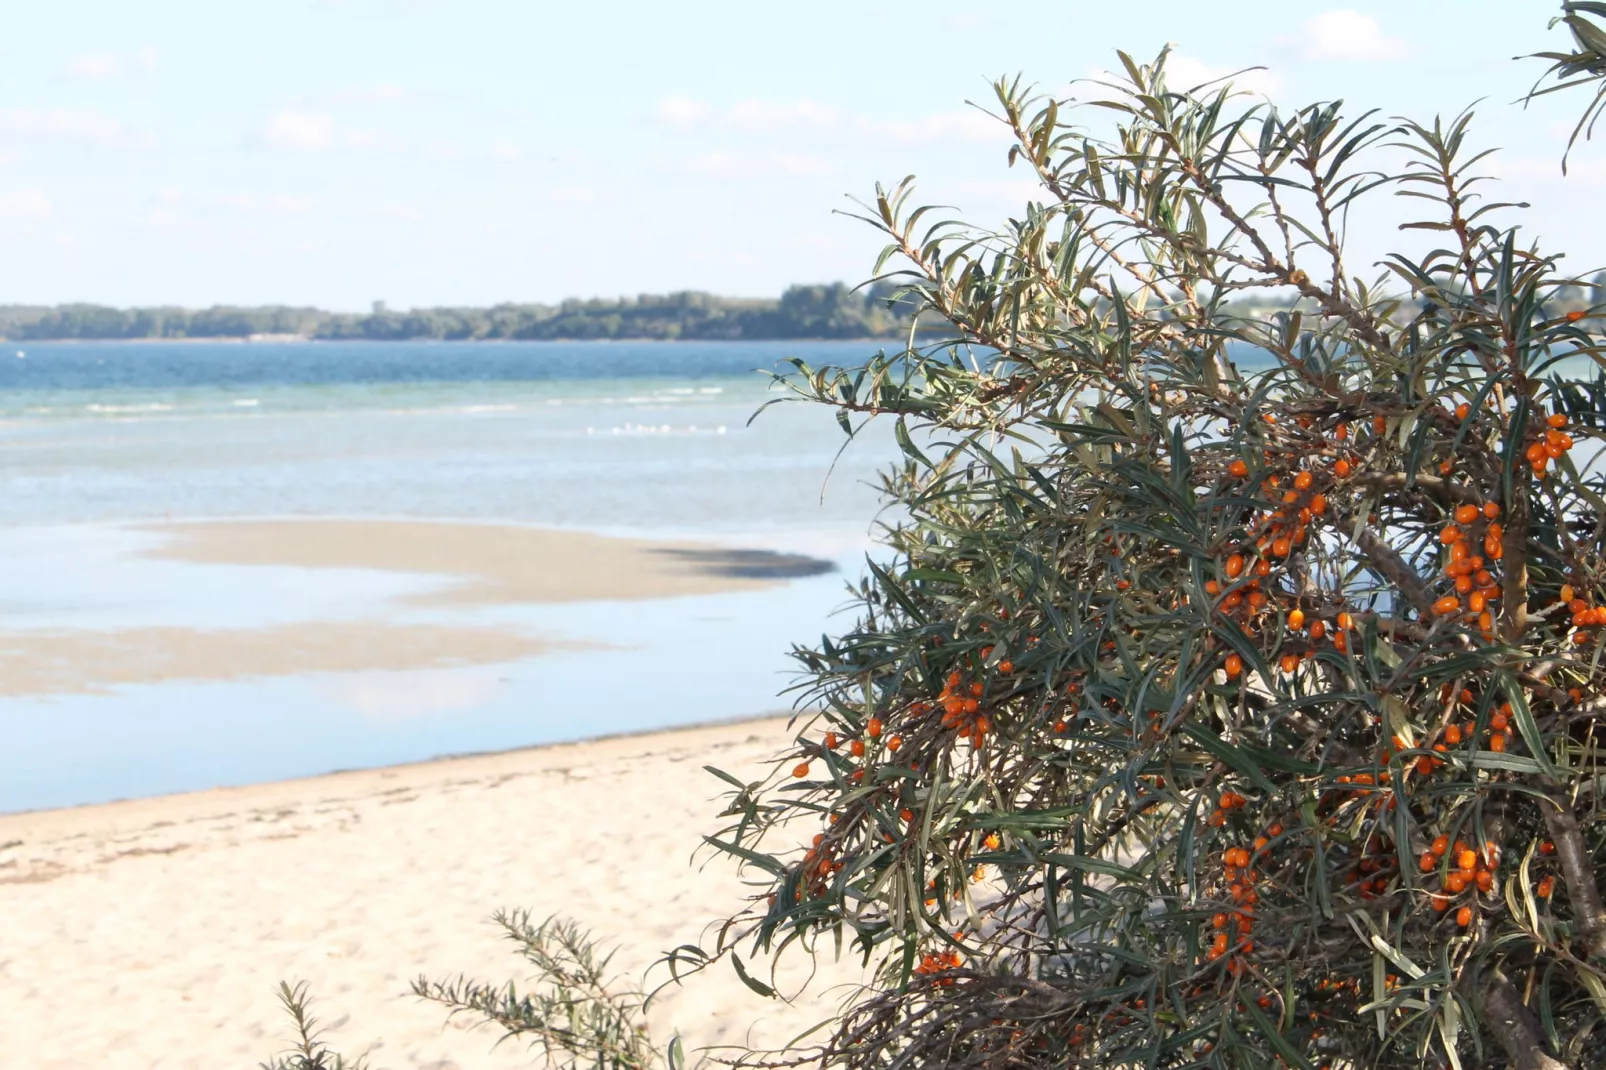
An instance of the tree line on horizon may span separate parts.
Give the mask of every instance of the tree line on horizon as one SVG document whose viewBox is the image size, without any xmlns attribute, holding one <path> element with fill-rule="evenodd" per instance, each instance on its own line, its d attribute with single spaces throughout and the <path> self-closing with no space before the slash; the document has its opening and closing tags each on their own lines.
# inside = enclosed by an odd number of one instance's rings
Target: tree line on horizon
<svg viewBox="0 0 1606 1070">
<path fill-rule="evenodd" d="M 694 291 L 617 298 L 569 299 L 556 304 L 504 303 L 488 307 L 441 307 L 392 310 L 377 301 L 369 313 L 342 313 L 307 307 L 282 306 L 186 308 L 175 307 L 120 308 L 84 303 L 49 306 L 0 305 L 0 337 L 14 341 L 220 338 L 248 338 L 254 335 L 292 335 L 309 339 L 353 341 L 627 339 L 677 340 L 827 339 L 895 336 L 907 330 L 913 306 L 897 299 L 889 283 L 854 289 L 839 283 L 791 286 L 778 298 L 732 298 Z"/>
</svg>

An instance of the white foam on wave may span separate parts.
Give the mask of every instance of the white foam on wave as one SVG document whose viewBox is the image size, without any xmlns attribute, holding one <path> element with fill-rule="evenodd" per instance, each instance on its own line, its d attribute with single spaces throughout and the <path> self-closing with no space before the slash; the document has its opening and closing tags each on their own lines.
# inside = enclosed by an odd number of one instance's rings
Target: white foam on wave
<svg viewBox="0 0 1606 1070">
<path fill-rule="evenodd" d="M 174 406 L 168 404 L 158 403 L 119 405 L 109 405 L 92 403 L 85 406 L 86 410 L 99 414 L 119 414 L 161 412 L 172 411 Z"/>
<path fill-rule="evenodd" d="M 242 398 L 238 399 L 234 399 L 232 403 L 235 407 L 247 408 L 252 407 L 256 407 L 260 405 L 259 399 L 253 398 Z"/>
</svg>

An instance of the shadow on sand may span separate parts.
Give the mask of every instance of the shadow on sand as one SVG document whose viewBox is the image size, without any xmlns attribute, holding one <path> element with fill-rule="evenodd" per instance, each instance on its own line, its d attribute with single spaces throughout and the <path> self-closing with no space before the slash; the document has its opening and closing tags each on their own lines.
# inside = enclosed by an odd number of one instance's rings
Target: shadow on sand
<svg viewBox="0 0 1606 1070">
<path fill-rule="evenodd" d="M 833 562 L 804 555 L 752 549 L 695 549 L 659 548 L 651 551 L 678 560 L 700 574 L 723 578 L 766 580 L 794 579 L 820 575 L 836 571 L 837 567 Z"/>
</svg>

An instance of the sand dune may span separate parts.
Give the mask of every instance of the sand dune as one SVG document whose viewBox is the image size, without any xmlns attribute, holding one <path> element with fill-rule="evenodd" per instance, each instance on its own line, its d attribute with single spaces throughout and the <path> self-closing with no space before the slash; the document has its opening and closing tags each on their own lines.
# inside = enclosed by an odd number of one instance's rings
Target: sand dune
<svg viewBox="0 0 1606 1070">
<path fill-rule="evenodd" d="M 486 919 L 499 906 L 568 913 L 622 944 L 619 965 L 639 971 L 665 949 L 700 937 L 703 927 L 744 893 L 730 863 L 695 854 L 701 834 L 715 828 L 720 785 L 701 768 L 708 763 L 750 776 L 788 739 L 784 720 L 772 719 L 70 810 L 0 817 L 0 915 L 6 919 L 0 978 L 8 1059 L 36 1070 L 204 1070 L 254 1066 L 276 1048 L 285 1028 L 272 994 L 280 978 L 310 981 L 332 1042 L 352 1054 L 370 1046 L 373 1068 L 496 1069 L 535 1065 L 529 1054 L 511 1042 L 492 1052 L 495 1033 L 446 1024 L 440 1009 L 405 994 L 412 977 L 468 974 L 487 979 L 523 979 L 519 960 Z M 794 1007 L 759 999 L 723 966 L 667 994 L 653 1016 L 656 1029 L 677 1025 L 690 1045 L 782 1042 L 825 1014 L 855 971 L 835 966 L 814 981 L 810 1000 Z"/>
</svg>

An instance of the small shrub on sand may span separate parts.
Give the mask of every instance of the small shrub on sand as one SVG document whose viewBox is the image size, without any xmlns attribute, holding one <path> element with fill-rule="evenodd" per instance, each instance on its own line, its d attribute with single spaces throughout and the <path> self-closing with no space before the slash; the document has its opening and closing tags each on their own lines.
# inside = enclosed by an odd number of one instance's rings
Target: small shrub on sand
<svg viewBox="0 0 1606 1070">
<path fill-rule="evenodd" d="M 908 184 L 880 192 L 866 218 L 887 235 L 886 274 L 951 336 L 851 368 L 798 367 L 790 385 L 856 431 L 867 417 L 895 420 L 905 459 L 883 488 L 900 513 L 858 594 L 857 626 L 802 652 L 810 716 L 770 780 L 734 792 L 731 825 L 714 839 L 764 881 L 746 917 L 758 950 L 816 952 L 843 941 L 878 969 L 878 983 L 848 1006 L 814 1060 L 837 1067 L 1521 1067 L 1606 1066 L 1606 923 L 1600 717 L 1606 703 L 1606 480 L 1599 471 L 1606 410 L 1599 308 L 1578 307 L 1582 283 L 1515 229 L 1520 207 L 1485 202 L 1470 114 L 1426 122 L 1350 114 L 1338 103 L 1282 111 L 1216 84 L 1188 87 L 1168 77 L 1164 55 L 1148 66 L 1129 59 L 1079 107 L 1000 81 L 996 111 L 1017 139 L 1009 160 L 1039 184 L 1034 201 L 999 230 L 979 230 L 916 207 Z M 1363 265 L 1346 254 L 1346 234 L 1396 227 L 1404 250 Z M 753 1060 L 784 1066 L 798 1051 Z"/>
</svg>

